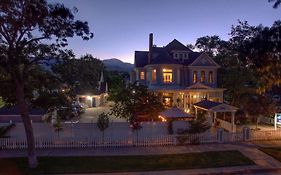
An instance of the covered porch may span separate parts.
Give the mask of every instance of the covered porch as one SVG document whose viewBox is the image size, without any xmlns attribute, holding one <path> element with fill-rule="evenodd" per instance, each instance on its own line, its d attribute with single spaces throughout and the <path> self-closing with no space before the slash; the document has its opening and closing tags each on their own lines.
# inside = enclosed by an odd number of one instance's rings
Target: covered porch
<svg viewBox="0 0 281 175">
<path fill-rule="evenodd" d="M 238 109 L 239 108 L 230 105 L 219 102 L 217 102 L 206 100 L 204 100 L 194 104 L 195 112 L 195 117 L 197 117 L 198 111 L 198 110 L 202 110 L 207 112 L 207 115 L 209 120 L 212 125 L 212 126 L 219 127 L 223 128 L 231 132 L 236 132 L 235 115 L 235 114 Z M 230 121 L 227 121 L 225 115 L 226 113 L 230 113 L 231 114 L 230 119 Z M 219 114 L 223 114 L 223 118 L 217 118 L 218 113 Z"/>
</svg>

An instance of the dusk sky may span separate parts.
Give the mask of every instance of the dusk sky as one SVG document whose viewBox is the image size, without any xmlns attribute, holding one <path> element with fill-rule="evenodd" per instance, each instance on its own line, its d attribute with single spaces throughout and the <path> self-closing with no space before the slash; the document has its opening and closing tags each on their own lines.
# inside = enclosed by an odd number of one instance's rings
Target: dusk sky
<svg viewBox="0 0 281 175">
<path fill-rule="evenodd" d="M 89 53 L 100 59 L 118 58 L 123 61 L 133 63 L 135 50 L 148 50 L 148 37 L 149 33 L 154 33 L 154 43 L 158 46 L 164 46 L 174 39 L 178 40 L 184 44 L 194 44 L 197 38 L 207 35 L 217 35 L 226 40 L 229 38 L 228 34 L 233 24 L 238 24 L 237 20 L 246 20 L 252 25 L 262 24 L 268 26 L 281 17 L 281 9 L 272 9 L 272 3 L 268 3 L 268 0 L 168 0 L 75 0 L 49 0 L 49 2 L 60 2 L 71 8 L 75 6 L 79 10 L 76 15 L 77 19 L 88 21 L 91 30 L 94 34 L 94 38 L 88 42 L 78 38 L 69 39 L 69 48 L 73 50 L 77 57 Z"/>
</svg>

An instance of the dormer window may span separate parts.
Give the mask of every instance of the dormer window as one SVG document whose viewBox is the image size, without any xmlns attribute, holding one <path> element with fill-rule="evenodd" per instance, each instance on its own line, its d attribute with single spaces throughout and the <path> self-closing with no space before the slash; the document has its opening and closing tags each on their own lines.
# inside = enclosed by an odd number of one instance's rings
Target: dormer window
<svg viewBox="0 0 281 175">
<path fill-rule="evenodd" d="M 173 81 L 173 70 L 171 69 L 163 69 L 163 82 L 166 83 L 172 83 Z"/>
</svg>

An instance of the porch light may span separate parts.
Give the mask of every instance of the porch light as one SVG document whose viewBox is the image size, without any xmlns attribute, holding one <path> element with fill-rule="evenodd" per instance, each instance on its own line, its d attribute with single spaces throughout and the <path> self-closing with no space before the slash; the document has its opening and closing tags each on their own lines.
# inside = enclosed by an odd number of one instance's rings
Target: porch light
<svg viewBox="0 0 281 175">
<path fill-rule="evenodd" d="M 91 100 L 92 99 L 91 96 L 87 96 L 86 98 L 87 100 Z"/>
<path fill-rule="evenodd" d="M 166 122 L 167 120 L 163 117 L 160 115 L 159 114 L 158 118 L 161 119 L 162 122 Z"/>
<path fill-rule="evenodd" d="M 198 96 L 194 95 L 193 98 L 196 98 Z"/>
<path fill-rule="evenodd" d="M 191 112 L 190 111 L 190 109 L 185 109 L 184 111 L 187 113 Z"/>
</svg>

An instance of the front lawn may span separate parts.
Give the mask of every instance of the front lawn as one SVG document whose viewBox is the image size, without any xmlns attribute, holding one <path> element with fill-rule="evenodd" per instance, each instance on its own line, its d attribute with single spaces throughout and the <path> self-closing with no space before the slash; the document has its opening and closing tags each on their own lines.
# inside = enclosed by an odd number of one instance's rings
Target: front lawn
<svg viewBox="0 0 281 175">
<path fill-rule="evenodd" d="M 281 163 L 281 147 L 267 147 L 266 148 L 262 148 L 258 149 L 260 150 L 271 156 L 276 159 L 280 161 Z"/>
<path fill-rule="evenodd" d="M 25 172 L 17 174 L 29 174 L 49 173 L 47 174 L 56 173 L 65 173 L 108 172 L 116 172 L 139 171 L 147 171 L 166 170 L 183 169 L 206 168 L 210 168 L 231 166 L 252 165 L 255 163 L 237 151 L 217 151 L 215 152 L 193 153 L 182 154 L 162 155 L 131 156 L 112 156 L 66 157 L 39 157 L 39 166 L 36 170 L 30 171 L 27 167 L 27 158 L 18 158 L 0 159 L 0 174 L 16 174 L 19 172 Z"/>
</svg>

